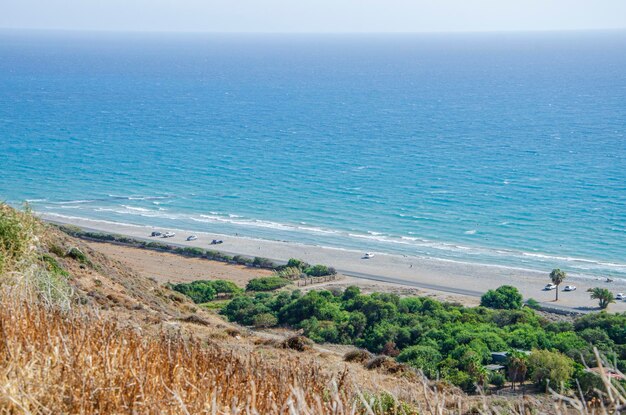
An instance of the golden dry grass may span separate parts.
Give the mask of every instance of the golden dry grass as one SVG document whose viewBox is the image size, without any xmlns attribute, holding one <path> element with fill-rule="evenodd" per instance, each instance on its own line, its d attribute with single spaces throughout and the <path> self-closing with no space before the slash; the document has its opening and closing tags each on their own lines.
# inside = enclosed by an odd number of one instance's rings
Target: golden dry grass
<svg viewBox="0 0 626 415">
<path fill-rule="evenodd" d="M 163 334 L 155 337 L 144 337 L 135 330 L 121 327 L 107 319 L 101 319 L 89 312 L 65 312 L 22 301 L 19 297 L 4 293 L 0 313 L 0 406 L 4 412 L 57 414 L 62 413 L 180 413 L 184 414 L 209 413 L 342 414 L 355 413 L 356 408 L 346 374 L 329 375 L 314 364 L 301 362 L 297 359 L 286 359 L 279 363 L 266 363 L 256 355 L 238 356 L 215 345 L 203 345 L 197 340 Z"/>
</svg>

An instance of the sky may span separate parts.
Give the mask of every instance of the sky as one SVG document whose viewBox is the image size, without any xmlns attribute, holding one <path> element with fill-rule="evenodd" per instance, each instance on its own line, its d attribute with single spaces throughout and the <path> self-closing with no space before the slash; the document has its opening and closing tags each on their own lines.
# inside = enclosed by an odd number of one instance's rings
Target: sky
<svg viewBox="0 0 626 415">
<path fill-rule="evenodd" d="M 0 28 L 60 29 L 73 30 L 207 32 L 265 32 L 310 33 L 447 32 L 567 30 L 600 29 L 626 29 L 626 0 L 0 0 Z"/>
</svg>

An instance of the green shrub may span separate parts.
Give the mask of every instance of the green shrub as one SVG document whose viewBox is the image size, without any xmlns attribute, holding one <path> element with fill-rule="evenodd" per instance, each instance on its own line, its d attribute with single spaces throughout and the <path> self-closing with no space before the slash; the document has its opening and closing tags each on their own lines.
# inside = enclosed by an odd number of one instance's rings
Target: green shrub
<svg viewBox="0 0 626 415">
<path fill-rule="evenodd" d="M 228 296 L 238 294 L 243 292 L 243 290 L 237 286 L 237 285 L 230 281 L 224 280 L 213 280 L 209 282 L 215 291 L 217 295 L 224 294 Z"/>
<path fill-rule="evenodd" d="M 259 257 L 255 257 L 253 260 L 252 264 L 253 266 L 257 266 L 261 268 L 272 268 L 274 267 L 274 263 L 270 260 L 266 258 Z"/>
<path fill-rule="evenodd" d="M 48 271 L 62 276 L 67 277 L 69 276 L 69 273 L 63 269 L 60 265 L 56 260 L 56 259 L 49 255 L 45 254 L 42 256 L 42 260 L 46 266 L 46 267 Z"/>
<path fill-rule="evenodd" d="M 269 313 L 262 313 L 255 316 L 253 320 L 253 325 L 257 328 L 266 328 L 276 326 L 278 322 L 277 318 L 273 314 Z"/>
<path fill-rule="evenodd" d="M 66 257 L 65 256 L 66 252 L 63 248 L 58 245 L 54 244 L 53 244 L 49 246 L 49 251 L 53 254 L 60 258 Z"/>
<path fill-rule="evenodd" d="M 193 302 L 199 304 L 208 302 L 214 299 L 216 295 L 216 292 L 212 285 L 212 281 L 194 281 L 190 283 L 185 283 L 175 284 L 171 285 L 170 288 L 187 296 L 192 299 Z"/>
<path fill-rule="evenodd" d="M 405 402 L 400 401 L 391 394 L 387 392 L 382 392 L 378 394 L 365 393 L 363 396 L 365 400 L 375 415 L 418 415 L 419 413 L 416 408 Z M 368 413 L 364 404 L 362 413 Z"/>
<path fill-rule="evenodd" d="M 514 286 L 504 285 L 494 290 L 490 290 L 481 297 L 481 306 L 498 309 L 517 309 L 521 308 L 523 300 L 522 296 Z"/>
<path fill-rule="evenodd" d="M 499 372 L 492 372 L 489 377 L 489 383 L 493 385 L 497 388 L 499 389 L 503 387 L 504 386 L 506 382 L 506 378 L 504 374 Z"/>
<path fill-rule="evenodd" d="M 314 265 L 304 269 L 304 273 L 308 275 L 309 276 L 313 276 L 317 277 L 330 275 L 330 272 L 328 267 L 324 265 Z"/>
<path fill-rule="evenodd" d="M 574 372 L 574 361 L 566 356 L 558 352 L 554 352 L 547 350 L 533 350 L 528 359 L 528 365 L 531 378 L 537 387 L 542 390 L 547 390 L 548 386 L 556 391 L 560 391 L 568 387 L 572 376 Z"/>
<path fill-rule="evenodd" d="M 249 281 L 246 287 L 246 291 L 271 291 L 276 290 L 290 284 L 290 281 L 280 277 L 274 276 L 265 277 L 255 278 Z"/>
<path fill-rule="evenodd" d="M 89 259 L 86 254 L 76 247 L 72 247 L 67 253 L 66 256 L 86 265 L 91 265 L 91 261 Z"/>
<path fill-rule="evenodd" d="M 305 262 L 299 259 L 291 258 L 290 258 L 286 266 L 288 267 L 297 268 L 300 270 L 302 270 L 309 267 L 309 265 Z"/>
</svg>

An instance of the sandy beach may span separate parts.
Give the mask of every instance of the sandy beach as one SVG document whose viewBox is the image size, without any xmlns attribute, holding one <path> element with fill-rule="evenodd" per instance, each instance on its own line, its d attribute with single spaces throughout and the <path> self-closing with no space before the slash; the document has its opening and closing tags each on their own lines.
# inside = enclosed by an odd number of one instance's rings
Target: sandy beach
<svg viewBox="0 0 626 415">
<path fill-rule="evenodd" d="M 560 292 L 558 304 L 554 302 L 555 291 L 544 291 L 543 287 L 549 282 L 549 269 L 544 272 L 487 265 L 463 263 L 429 258 L 377 253 L 371 259 L 363 259 L 363 252 L 278 241 L 263 240 L 173 229 L 158 228 L 76 218 L 69 218 L 42 214 L 42 218 L 53 222 L 70 224 L 93 230 L 130 236 L 138 239 L 153 240 L 184 246 L 191 246 L 218 250 L 224 253 L 265 257 L 279 262 L 294 258 L 300 258 L 312 264 L 324 264 L 335 267 L 338 272 L 357 281 L 362 280 L 370 286 L 377 282 L 415 288 L 449 299 L 464 298 L 473 304 L 487 290 L 506 284 L 517 287 L 525 298 L 533 298 L 547 306 L 582 311 L 597 309 L 597 302 L 589 298 L 588 288 L 595 287 L 608 288 L 615 293 L 626 292 L 626 281 L 616 280 L 611 283 L 599 280 L 569 276 L 563 285 L 575 285 L 578 290 L 571 292 Z M 165 239 L 148 237 L 153 230 L 176 232 L 176 236 Z M 155 277 L 168 278 L 162 271 L 166 266 L 154 262 L 151 266 Z M 609 306 L 609 311 L 618 312 L 626 311 L 626 302 L 619 301 Z M 192 278 L 202 275 L 202 269 L 185 273 Z M 213 239 L 221 239 L 225 243 L 215 246 L 209 245 Z M 197 235 L 197 240 L 187 242 L 186 237 L 192 234 Z M 243 270 L 233 270 L 239 279 Z M 227 271 L 221 270 L 218 275 L 226 275 Z M 125 251 L 127 256 L 133 251 Z"/>
</svg>

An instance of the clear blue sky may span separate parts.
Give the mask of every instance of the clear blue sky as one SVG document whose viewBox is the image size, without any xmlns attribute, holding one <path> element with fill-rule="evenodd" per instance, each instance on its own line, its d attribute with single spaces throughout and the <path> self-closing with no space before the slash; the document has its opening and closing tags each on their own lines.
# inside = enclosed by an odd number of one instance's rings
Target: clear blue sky
<svg viewBox="0 0 626 415">
<path fill-rule="evenodd" d="M 626 28 L 626 0 L 229 0 L 0 0 L 0 28 L 76 29 L 83 30 L 240 32 L 420 32 L 538 30 L 566 30 Z"/>
</svg>

